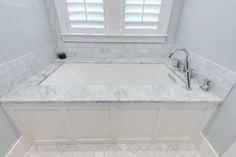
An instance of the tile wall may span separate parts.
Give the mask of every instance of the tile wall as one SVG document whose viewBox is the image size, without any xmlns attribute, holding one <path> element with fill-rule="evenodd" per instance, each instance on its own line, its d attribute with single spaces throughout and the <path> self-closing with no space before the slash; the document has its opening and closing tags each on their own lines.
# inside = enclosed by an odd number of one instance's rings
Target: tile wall
<svg viewBox="0 0 236 157">
<path fill-rule="evenodd" d="M 213 81 L 213 85 L 211 90 L 219 97 L 224 100 L 228 95 L 232 88 L 236 82 L 236 73 L 224 67 L 213 62 L 194 53 L 192 53 L 190 52 L 189 62 L 190 66 L 193 70 L 195 75 L 195 77 L 199 82 L 201 85 L 203 81 L 203 79 L 209 79 Z M 178 53 L 176 56 L 176 59 L 179 59 L 183 61 L 184 58 L 183 57 L 182 53 Z M 179 46 L 175 46 L 173 47 L 177 47 Z"/>
<path fill-rule="evenodd" d="M 152 44 L 134 44 L 114 43 L 63 43 L 58 42 L 58 52 L 66 52 L 69 57 L 90 58 L 117 58 L 115 59 L 123 58 L 128 58 L 132 59 L 137 58 L 166 58 L 168 54 L 170 49 L 170 45 Z"/>
<path fill-rule="evenodd" d="M 104 62 L 112 60 L 115 61 L 119 61 L 124 60 L 125 64 L 128 61 L 136 63 L 137 62 L 153 63 L 153 61 L 157 62 L 158 59 L 161 62 L 165 62 L 172 47 L 171 45 L 167 44 L 139 44 L 109 43 L 64 43 L 59 39 L 57 48 L 58 52 L 66 52 L 70 58 L 79 58 L 81 62 L 83 59 L 92 61 L 96 62 L 96 60 L 104 61 Z M 195 54 L 196 53 L 190 53 L 190 66 L 194 71 L 196 79 L 198 80 L 200 84 L 203 82 L 203 79 L 209 79 L 213 81 L 213 85 L 212 90 L 216 95 L 223 99 L 225 99 L 229 93 L 236 81 L 236 73 L 213 62 Z M 179 52 L 176 57 L 183 60 L 183 55 Z M 173 45 L 174 49 L 179 46 Z"/>
<path fill-rule="evenodd" d="M 51 44 L 46 46 L 28 53 L 25 55 L 9 61 L 2 64 L 0 64 L 0 97 L 4 96 L 5 95 L 12 90 L 25 81 L 30 77 L 35 74 L 41 69 L 51 63 L 56 57 L 56 48 L 55 44 Z"/>
</svg>

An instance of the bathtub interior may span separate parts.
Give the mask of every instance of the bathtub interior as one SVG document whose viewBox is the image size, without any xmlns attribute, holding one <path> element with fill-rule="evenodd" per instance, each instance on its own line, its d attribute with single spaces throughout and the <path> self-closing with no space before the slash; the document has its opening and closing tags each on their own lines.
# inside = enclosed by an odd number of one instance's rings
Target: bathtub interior
<svg viewBox="0 0 236 157">
<path fill-rule="evenodd" d="M 164 64 L 92 64 L 70 63 L 65 63 L 39 84 L 42 85 L 99 85 L 151 85 L 163 83 L 169 84 L 184 83 Z"/>
</svg>

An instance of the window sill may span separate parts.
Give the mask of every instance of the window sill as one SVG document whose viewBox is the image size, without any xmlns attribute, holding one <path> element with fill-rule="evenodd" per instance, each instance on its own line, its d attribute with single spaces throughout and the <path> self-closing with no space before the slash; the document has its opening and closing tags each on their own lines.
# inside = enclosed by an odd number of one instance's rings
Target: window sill
<svg viewBox="0 0 236 157">
<path fill-rule="evenodd" d="M 108 35 L 110 36 L 104 35 L 90 35 L 72 34 L 61 34 L 58 36 L 61 36 L 63 41 L 66 42 L 94 42 L 111 43 L 165 43 L 166 41 L 167 35 L 163 35 L 147 36 L 130 35 L 124 36 L 115 36 Z"/>
</svg>

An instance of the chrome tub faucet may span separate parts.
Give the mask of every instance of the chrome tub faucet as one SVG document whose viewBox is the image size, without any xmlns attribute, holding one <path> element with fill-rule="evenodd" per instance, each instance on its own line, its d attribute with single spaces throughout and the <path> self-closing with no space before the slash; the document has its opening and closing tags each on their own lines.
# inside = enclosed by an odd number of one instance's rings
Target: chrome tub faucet
<svg viewBox="0 0 236 157">
<path fill-rule="evenodd" d="M 176 49 L 170 53 L 169 58 L 173 58 L 171 57 L 177 52 L 181 52 L 185 54 L 185 65 L 186 81 L 186 86 L 188 90 L 191 90 L 191 71 L 189 67 L 189 51 L 187 49 L 183 48 L 179 48 L 177 49 Z"/>
</svg>

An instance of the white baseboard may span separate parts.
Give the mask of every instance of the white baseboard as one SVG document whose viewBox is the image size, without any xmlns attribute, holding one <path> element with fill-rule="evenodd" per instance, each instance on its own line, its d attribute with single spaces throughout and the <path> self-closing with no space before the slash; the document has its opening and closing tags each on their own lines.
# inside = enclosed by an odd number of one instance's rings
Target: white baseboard
<svg viewBox="0 0 236 157">
<path fill-rule="evenodd" d="M 212 146 L 205 137 L 202 133 L 200 133 L 195 142 L 196 143 L 196 147 L 198 150 L 201 156 L 202 157 L 219 157 L 219 156 L 216 152 Z"/>
<path fill-rule="evenodd" d="M 227 151 L 221 156 L 224 157 L 235 157 L 236 153 L 236 140 L 228 149 L 229 150 L 225 150 Z"/>
<path fill-rule="evenodd" d="M 28 150 L 30 146 L 30 144 L 28 140 L 28 139 L 23 136 L 21 136 L 12 147 L 9 152 L 4 156 L 7 157 L 25 157 L 26 153 Z"/>
</svg>

